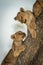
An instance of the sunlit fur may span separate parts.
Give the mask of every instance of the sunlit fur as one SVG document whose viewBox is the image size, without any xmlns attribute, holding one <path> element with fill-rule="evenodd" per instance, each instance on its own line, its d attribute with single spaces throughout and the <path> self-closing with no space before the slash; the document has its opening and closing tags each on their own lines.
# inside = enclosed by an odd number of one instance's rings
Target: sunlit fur
<svg viewBox="0 0 43 65">
<path fill-rule="evenodd" d="M 20 8 L 20 10 L 17 14 L 17 16 L 13 19 L 20 21 L 18 22 L 25 23 L 27 26 L 28 30 L 29 30 L 32 37 L 32 38 L 36 38 L 36 30 L 35 32 L 36 27 L 35 18 L 32 12 L 27 10 L 26 11 L 22 8 Z"/>
<path fill-rule="evenodd" d="M 11 35 L 12 40 L 13 38 L 13 43 L 12 48 L 14 57 L 18 57 L 22 51 L 23 52 L 25 50 L 26 46 L 23 44 L 22 43 L 23 40 L 26 35 L 26 34 L 20 31 L 16 32 L 15 34 Z"/>
</svg>

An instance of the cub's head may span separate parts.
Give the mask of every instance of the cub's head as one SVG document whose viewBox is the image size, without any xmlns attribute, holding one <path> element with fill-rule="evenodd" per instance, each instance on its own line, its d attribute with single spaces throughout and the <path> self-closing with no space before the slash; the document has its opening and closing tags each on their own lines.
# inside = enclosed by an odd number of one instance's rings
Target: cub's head
<svg viewBox="0 0 43 65">
<path fill-rule="evenodd" d="M 33 21 L 35 21 L 35 18 L 32 12 L 28 10 L 25 11 L 23 8 L 20 8 L 20 11 L 19 11 L 14 19 L 17 20 L 22 23 L 28 24 Z"/>
<path fill-rule="evenodd" d="M 17 20 L 22 23 L 27 23 L 28 20 L 28 23 L 31 18 L 32 16 L 33 18 L 33 15 L 31 11 L 26 10 L 26 11 L 22 8 L 20 8 L 20 10 L 17 14 L 17 16 L 13 19 Z"/>
<path fill-rule="evenodd" d="M 25 12 L 23 8 L 20 8 L 20 10 L 17 14 L 17 16 L 13 19 L 17 20 L 22 23 L 25 23 L 24 16 L 25 16 Z"/>
<path fill-rule="evenodd" d="M 23 32 L 19 31 L 15 33 L 16 34 L 11 35 L 11 39 L 12 39 L 19 42 L 20 41 L 21 41 L 25 38 L 26 34 Z"/>
</svg>

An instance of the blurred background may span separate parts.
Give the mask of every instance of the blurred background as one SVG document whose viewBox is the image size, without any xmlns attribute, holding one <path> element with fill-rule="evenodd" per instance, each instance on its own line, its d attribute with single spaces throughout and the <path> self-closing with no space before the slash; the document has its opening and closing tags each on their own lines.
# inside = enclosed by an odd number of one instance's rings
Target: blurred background
<svg viewBox="0 0 43 65">
<path fill-rule="evenodd" d="M 1 65 L 2 61 L 5 57 L 11 48 L 12 46 L 12 41 L 10 37 L 11 37 L 11 35 L 18 31 L 22 31 L 26 33 L 27 35 L 27 26 L 24 24 L 22 24 L 14 20 L 14 18 L 19 10 L 20 8 L 21 7 L 22 7 L 26 10 L 31 10 L 32 12 L 33 6 L 33 5 L 36 0 L 0 0 L 0 63 Z"/>
</svg>

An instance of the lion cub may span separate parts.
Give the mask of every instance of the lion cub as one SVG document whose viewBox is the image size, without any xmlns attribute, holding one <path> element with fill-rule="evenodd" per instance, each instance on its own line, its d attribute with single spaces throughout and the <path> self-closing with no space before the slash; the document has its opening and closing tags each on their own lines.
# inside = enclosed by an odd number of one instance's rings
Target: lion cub
<svg viewBox="0 0 43 65">
<path fill-rule="evenodd" d="M 23 8 L 20 8 L 20 12 L 18 12 L 16 17 L 13 19 L 20 21 L 21 23 L 25 23 L 27 26 L 28 30 L 29 30 L 32 37 L 32 38 L 36 38 L 36 29 L 35 31 L 36 27 L 35 18 L 32 12 L 27 10 L 26 12 Z"/>
<path fill-rule="evenodd" d="M 41 7 L 43 7 L 43 0 L 36 0 L 40 3 Z"/>
<path fill-rule="evenodd" d="M 12 48 L 14 56 L 14 57 L 18 57 L 22 51 L 23 52 L 26 48 L 27 47 L 23 44 L 22 43 L 23 40 L 26 35 L 24 32 L 19 31 L 15 33 L 16 34 L 11 35 L 11 39 L 13 39 L 13 43 Z"/>
<path fill-rule="evenodd" d="M 37 1 L 39 0 L 37 0 L 34 5 L 33 8 L 33 12 L 35 16 L 36 17 L 37 17 L 41 14 L 42 10 L 42 8 L 39 2 L 40 1 L 42 0 Z"/>
</svg>

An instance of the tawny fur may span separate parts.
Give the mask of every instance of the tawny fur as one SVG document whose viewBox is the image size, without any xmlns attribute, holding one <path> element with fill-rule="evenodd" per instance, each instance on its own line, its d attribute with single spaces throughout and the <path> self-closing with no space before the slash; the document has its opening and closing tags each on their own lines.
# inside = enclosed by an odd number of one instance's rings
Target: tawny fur
<svg viewBox="0 0 43 65">
<path fill-rule="evenodd" d="M 26 47 L 23 43 L 22 45 L 23 38 L 27 35 L 26 34 L 20 31 L 18 32 L 14 33 L 16 34 L 11 35 L 11 39 L 13 39 L 13 42 L 11 50 L 10 50 L 4 60 L 3 60 L 1 65 L 15 65 L 19 55 L 21 54 L 19 53 L 25 52 L 23 51 L 27 48 Z"/>
<path fill-rule="evenodd" d="M 43 7 L 43 0 L 36 0 L 40 3 L 41 7 Z"/>
<path fill-rule="evenodd" d="M 27 10 L 26 12 L 23 8 L 20 8 L 20 12 L 18 12 L 16 17 L 13 19 L 20 21 L 21 23 L 25 23 L 27 26 L 28 30 L 29 30 L 32 37 L 32 38 L 36 38 L 36 30 L 35 32 L 36 27 L 35 18 L 32 12 Z"/>
<path fill-rule="evenodd" d="M 33 7 L 33 11 L 36 18 L 37 17 L 41 14 L 42 10 L 40 3 L 37 1 L 36 1 Z"/>
<path fill-rule="evenodd" d="M 18 57 L 22 51 L 23 52 L 25 50 L 26 46 L 22 44 L 23 38 L 26 36 L 25 33 L 24 33 L 20 31 L 18 32 L 14 33 L 16 34 L 11 35 L 12 40 L 13 38 L 13 43 L 12 48 L 14 55 L 14 57 Z"/>
</svg>

